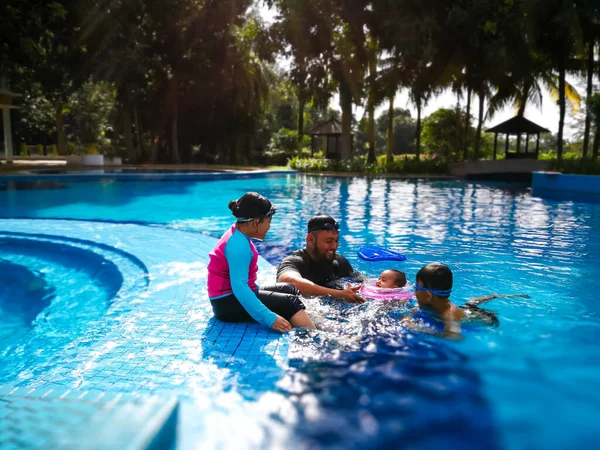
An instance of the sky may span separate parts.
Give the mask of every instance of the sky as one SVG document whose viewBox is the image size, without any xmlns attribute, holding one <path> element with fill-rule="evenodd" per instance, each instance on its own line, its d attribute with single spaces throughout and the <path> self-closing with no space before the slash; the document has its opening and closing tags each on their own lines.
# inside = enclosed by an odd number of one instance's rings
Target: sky
<svg viewBox="0 0 600 450">
<path fill-rule="evenodd" d="M 526 106 L 524 117 L 548 129 L 553 133 L 557 134 L 559 123 L 559 108 L 548 92 L 544 91 L 541 107 L 530 104 Z M 423 109 L 422 113 L 423 119 L 440 108 L 455 108 L 457 100 L 455 93 L 447 91 L 433 98 Z M 515 116 L 517 107 L 506 107 L 492 117 L 488 117 L 484 124 L 484 129 L 490 128 Z M 409 100 L 407 91 L 403 90 L 397 94 L 394 103 L 394 107 L 410 109 L 412 116 L 416 118 L 416 110 Z M 572 138 L 576 130 L 576 119 L 567 103 L 564 134 L 567 139 Z M 567 81 L 575 87 L 582 99 L 582 110 L 585 102 L 585 79 L 567 75 Z M 276 14 L 275 10 L 270 10 L 260 1 L 259 11 L 265 22 L 272 23 Z M 476 119 L 478 112 L 478 96 L 472 95 L 471 113 Z M 363 117 L 364 109 L 360 106 L 354 106 L 354 118 L 359 120 Z M 339 97 L 336 93 L 329 104 L 333 109 L 340 110 Z M 389 105 L 384 104 L 376 110 L 376 117 L 387 110 Z M 466 109 L 466 92 L 461 100 L 461 107 Z M 287 66 L 284 60 L 277 62 L 283 67 Z M 487 110 L 487 102 L 484 110 Z"/>
</svg>

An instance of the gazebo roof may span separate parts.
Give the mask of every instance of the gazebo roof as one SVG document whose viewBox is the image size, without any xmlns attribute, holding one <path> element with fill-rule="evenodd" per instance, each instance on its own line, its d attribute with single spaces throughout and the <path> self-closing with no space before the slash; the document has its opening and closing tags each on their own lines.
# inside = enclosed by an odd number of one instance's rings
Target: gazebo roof
<svg viewBox="0 0 600 450">
<path fill-rule="evenodd" d="M 314 127 L 309 133 L 311 135 L 342 135 L 342 124 L 333 117 L 328 121 L 320 124 Z"/>
<path fill-rule="evenodd" d="M 521 116 L 516 116 L 508 120 L 491 128 L 486 130 L 486 132 L 505 134 L 521 134 L 525 133 L 529 134 L 546 133 L 551 131 L 536 124 Z"/>
</svg>

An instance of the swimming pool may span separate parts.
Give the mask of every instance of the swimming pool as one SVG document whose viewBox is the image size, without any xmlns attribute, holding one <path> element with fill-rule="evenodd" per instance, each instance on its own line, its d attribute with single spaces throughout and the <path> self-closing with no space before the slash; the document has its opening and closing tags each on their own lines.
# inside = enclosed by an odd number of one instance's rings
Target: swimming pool
<svg viewBox="0 0 600 450">
<path fill-rule="evenodd" d="M 193 447 L 194 437 L 223 445 L 244 442 L 250 446 L 335 448 L 438 447 L 443 444 L 471 448 L 544 448 L 587 447 L 599 443 L 593 418 L 600 412 L 600 397 L 593 388 L 600 379 L 599 306 L 595 294 L 600 286 L 600 204 L 550 201 L 533 197 L 526 185 L 418 180 L 393 180 L 292 175 L 278 177 L 219 181 L 124 182 L 108 179 L 94 183 L 54 180 L 50 184 L 0 190 L 0 217 L 23 220 L 3 222 L 2 232 L 16 226 L 29 240 L 38 223 L 48 232 L 53 223 L 60 224 L 55 240 L 43 243 L 30 259 L 15 249 L 17 236 L 6 236 L 13 248 L 0 256 L 9 268 L 29 271 L 19 278 L 34 284 L 33 310 L 12 312 L 19 319 L 46 309 L 69 290 L 64 285 L 77 274 L 52 279 L 44 270 L 47 266 L 69 274 L 74 258 L 56 259 L 46 246 L 69 244 L 69 250 L 95 254 L 82 267 L 95 267 L 107 260 L 131 281 L 125 292 L 113 270 L 99 280 L 96 269 L 80 270 L 81 284 L 98 290 L 91 320 L 83 322 L 102 332 L 102 315 L 114 315 L 111 300 L 124 311 L 127 300 L 145 292 L 145 301 L 157 308 L 165 298 L 145 286 L 145 268 L 131 258 L 146 252 L 143 241 L 161 235 L 152 245 L 166 255 L 183 251 L 204 236 L 218 237 L 230 223 L 227 201 L 253 189 L 272 199 L 278 211 L 267 239 L 260 246 L 261 255 L 275 265 L 286 252 L 302 246 L 306 221 L 315 211 L 326 211 L 341 220 L 341 250 L 359 270 L 374 275 L 389 264 L 358 261 L 355 249 L 367 243 L 402 249 L 409 259 L 398 265 L 412 280 L 419 267 L 434 260 L 447 263 L 456 275 L 452 299 L 459 303 L 468 298 L 491 293 L 526 293 L 531 299 L 497 299 L 485 305 L 500 317 L 500 327 L 467 331 L 462 342 L 450 342 L 411 333 L 399 326 L 392 313 L 370 305 L 357 308 L 330 302 L 312 306 L 341 325 L 326 333 L 295 332 L 290 338 L 286 365 L 276 358 L 264 370 L 263 383 L 245 380 L 252 357 L 238 359 L 227 376 L 238 375 L 235 401 L 215 400 L 216 404 L 197 401 L 215 385 L 204 380 L 220 376 L 219 366 L 204 369 L 202 357 L 189 352 L 179 362 L 178 379 L 164 379 L 152 388 L 174 393 L 187 401 L 181 420 L 180 448 Z M 244 441 L 227 435 L 227 426 L 210 422 L 216 431 L 194 428 L 198 412 L 245 425 Z M 210 321 L 200 273 L 188 303 L 195 305 L 198 322 Z M 98 241 L 114 241 L 107 250 L 85 240 L 86 234 Z M 134 241 L 141 241 L 122 255 L 111 250 Z M 4 379 L 22 376 L 23 371 L 4 372 Z M 41 372 L 48 357 L 43 354 L 35 365 Z M 24 335 L 29 333 L 24 318 L 18 325 Z M 11 354 L 2 354 L 5 362 L 15 362 Z M 210 322 L 201 336 L 210 336 Z M 166 241 L 174 235 L 180 243 Z M 78 346 L 68 352 L 84 352 Z M 14 288 L 26 292 L 27 285 Z"/>
</svg>

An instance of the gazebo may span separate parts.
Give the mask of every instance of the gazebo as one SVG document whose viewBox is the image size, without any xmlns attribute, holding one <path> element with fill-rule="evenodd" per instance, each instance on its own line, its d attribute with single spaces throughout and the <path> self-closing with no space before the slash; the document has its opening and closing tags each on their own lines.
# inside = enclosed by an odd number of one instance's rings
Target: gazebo
<svg viewBox="0 0 600 450">
<path fill-rule="evenodd" d="M 311 136 L 311 156 L 314 156 L 315 146 L 315 138 L 322 137 L 326 137 L 326 158 L 339 160 L 341 158 L 341 154 L 339 146 L 339 141 L 342 134 L 342 124 L 333 117 L 328 121 L 320 124 L 313 128 L 309 133 Z M 351 146 L 353 149 L 354 141 L 354 134 L 351 134 Z"/>
<path fill-rule="evenodd" d="M 495 134 L 494 145 L 493 159 L 496 159 L 497 153 L 497 146 L 498 134 L 506 134 L 505 151 L 505 159 L 538 159 L 540 133 L 548 133 L 550 131 L 528 120 L 521 116 L 516 116 L 498 125 L 485 131 Z M 509 152 L 509 135 L 517 135 L 517 147 L 515 152 Z M 531 135 L 537 135 L 535 152 L 529 152 L 529 143 Z M 521 138 L 522 134 L 526 134 L 525 147 L 524 152 L 521 151 Z"/>
</svg>

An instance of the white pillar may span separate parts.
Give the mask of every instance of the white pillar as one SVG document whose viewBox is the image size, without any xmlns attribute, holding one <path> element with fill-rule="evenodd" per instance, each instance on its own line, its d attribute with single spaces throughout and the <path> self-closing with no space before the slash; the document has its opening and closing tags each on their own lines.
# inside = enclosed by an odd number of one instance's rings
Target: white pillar
<svg viewBox="0 0 600 450">
<path fill-rule="evenodd" d="M 10 108 L 4 106 L 3 111 L 4 138 L 5 148 L 5 159 L 8 165 L 13 162 L 12 140 L 11 129 L 10 112 Z"/>
</svg>

